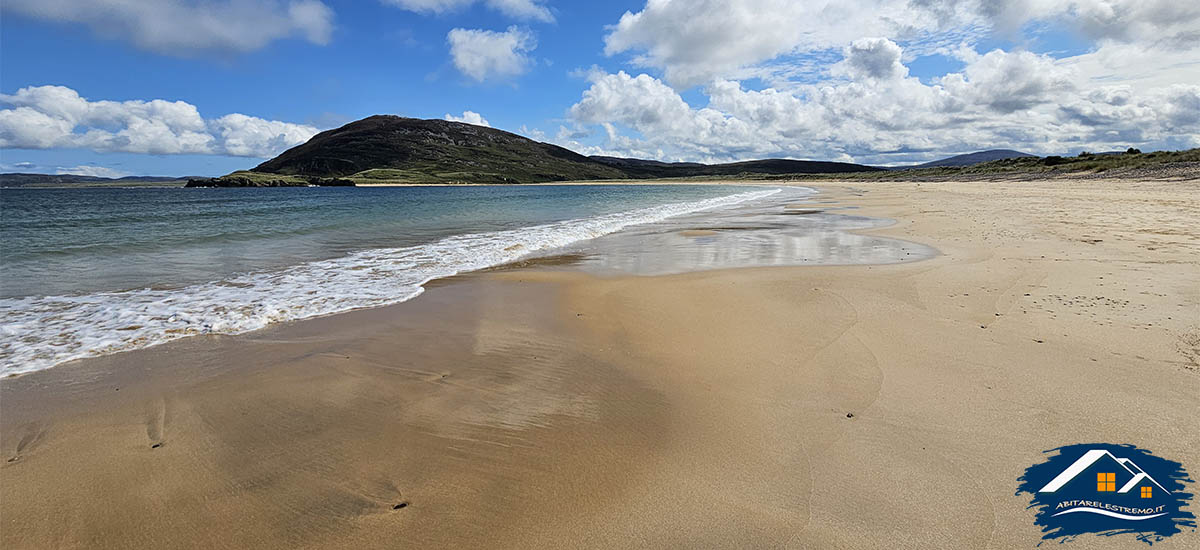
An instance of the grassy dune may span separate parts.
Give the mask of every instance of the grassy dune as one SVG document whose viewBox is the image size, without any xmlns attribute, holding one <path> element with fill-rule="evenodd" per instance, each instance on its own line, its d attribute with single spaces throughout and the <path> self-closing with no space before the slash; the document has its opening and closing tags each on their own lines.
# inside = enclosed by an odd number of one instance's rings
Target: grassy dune
<svg viewBox="0 0 1200 550">
<path fill-rule="evenodd" d="M 868 172 L 833 173 L 767 174 L 748 172 L 732 174 L 666 178 L 673 181 L 758 180 L 812 180 L 890 181 L 1017 180 L 1068 178 L 1194 179 L 1200 178 L 1200 148 L 1181 151 L 1108 154 L 1083 154 L 1072 157 L 1031 157 L 997 160 L 964 167 L 944 167 Z M 419 169 L 409 170 L 374 169 L 347 176 L 358 184 L 411 184 L 434 183 L 507 183 L 503 175 L 495 174 L 441 172 L 432 174 Z M 655 181 L 637 178 L 628 180 L 632 182 Z"/>
<path fill-rule="evenodd" d="M 1200 149 L 1144 153 L 1092 154 L 1085 153 L 1072 157 L 1032 157 L 997 160 L 964 167 L 944 167 L 847 174 L 826 174 L 756 177 L 752 179 L 789 179 L 879 181 L 922 181 L 1036 179 L 1102 177 L 1144 179 L 1200 179 Z"/>
</svg>

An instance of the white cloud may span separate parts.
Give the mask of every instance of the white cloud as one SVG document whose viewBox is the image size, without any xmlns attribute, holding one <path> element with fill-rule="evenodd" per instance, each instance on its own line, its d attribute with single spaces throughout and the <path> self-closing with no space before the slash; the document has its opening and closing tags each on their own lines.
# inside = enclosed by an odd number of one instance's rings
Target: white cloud
<svg viewBox="0 0 1200 550">
<path fill-rule="evenodd" d="M 487 127 L 492 127 L 483 116 L 476 112 L 468 110 L 465 110 L 461 116 L 457 116 L 447 113 L 444 117 L 445 120 L 470 124 Z"/>
<path fill-rule="evenodd" d="M 554 18 L 551 12 L 545 5 L 545 0 L 482 0 L 484 4 L 512 18 L 548 22 L 553 22 Z M 413 12 L 422 13 L 444 14 L 460 10 L 475 3 L 477 0 L 381 0 L 384 2 Z"/>
<path fill-rule="evenodd" d="M 572 118 L 584 123 L 620 122 L 636 129 L 667 129 L 680 122 L 691 119 L 691 107 L 672 89 L 657 79 L 645 74 L 633 77 L 622 71 L 615 74 L 596 74 L 591 77 L 591 87 L 585 91 L 580 102 L 570 108 Z"/>
<path fill-rule="evenodd" d="M 543 0 L 488 0 L 487 4 L 500 12 L 515 18 L 522 19 L 529 19 L 547 22 L 553 22 L 554 18 L 549 9 L 543 5 Z"/>
<path fill-rule="evenodd" d="M 268 157 L 276 155 L 291 147 L 305 142 L 318 132 L 313 126 L 270 120 L 234 113 L 207 122 L 208 129 L 219 145 L 218 150 L 228 155 L 250 157 Z"/>
<path fill-rule="evenodd" d="M 450 31 L 447 36 L 454 65 L 464 74 L 480 82 L 491 79 L 503 79 L 523 74 L 529 70 L 532 61 L 526 54 L 536 48 L 536 39 L 529 31 L 513 26 L 504 32 L 457 28 Z"/>
<path fill-rule="evenodd" d="M 217 154 L 264 158 L 273 156 L 288 148 L 306 141 L 318 132 L 311 126 L 263 119 L 234 113 L 214 119 L 204 119 L 194 105 L 181 101 L 152 100 L 110 101 L 88 101 L 72 89 L 60 86 L 23 87 L 13 95 L 0 94 L 0 130 L 0 147 L 34 149 L 63 148 L 82 148 L 105 152 L 113 151 L 158 154 Z"/>
<path fill-rule="evenodd" d="M 644 146 L 631 142 L 620 143 L 622 138 L 611 124 L 616 123 L 633 129 L 657 144 L 655 148 L 674 149 L 691 156 L 707 157 L 754 150 L 757 140 L 752 124 L 712 108 L 693 109 L 671 88 L 659 80 L 644 74 L 633 77 L 622 71 L 615 74 L 592 74 L 592 86 L 584 92 L 580 102 L 571 107 L 569 114 L 576 122 L 604 125 L 612 148 L 645 151 Z"/>
<path fill-rule="evenodd" d="M 1164 101 L 1160 111 L 1169 129 L 1196 134 L 1200 134 L 1200 85 L 1176 85 L 1167 89 L 1161 96 Z M 1200 143 L 1200 135 L 1192 135 L 1193 143 Z"/>
<path fill-rule="evenodd" d="M 598 125 L 608 133 L 608 142 L 600 147 L 623 155 L 648 154 L 664 160 L 724 161 L 768 157 L 853 160 L 878 164 L 927 159 L 942 154 L 1005 147 L 1049 155 L 1081 150 L 1113 150 L 1127 147 L 1200 146 L 1200 84 L 1182 84 L 1153 88 L 1101 85 L 1077 73 L 1081 63 L 1024 52 L 995 51 L 972 55 L 963 70 L 926 84 L 907 74 L 899 47 L 887 40 L 871 39 L 852 43 L 838 70 L 845 79 L 778 89 L 747 90 L 738 81 L 716 80 L 704 89 L 709 101 L 705 107 L 692 107 L 671 87 L 653 76 L 593 72 L 579 102 L 569 109 L 570 118 L 581 124 Z"/>
<path fill-rule="evenodd" d="M 640 12 L 626 12 L 605 37 L 605 54 L 631 53 L 634 65 L 660 69 L 667 82 L 682 89 L 721 78 L 741 78 L 776 71 L 786 73 L 796 69 L 786 56 L 840 50 L 865 36 L 885 37 L 909 49 L 912 53 L 942 49 L 960 41 L 972 42 L 992 30 L 1016 34 L 1024 24 L 1033 21 L 1054 22 L 1102 44 L 1133 43 L 1170 49 L 1191 49 L 1200 39 L 1200 3 L 1174 0 L 818 0 L 799 2 L 792 0 L 649 0 Z"/>
<path fill-rule="evenodd" d="M 55 173 L 61 175 L 75 175 L 90 176 L 110 178 L 119 178 L 129 175 L 128 173 L 106 167 L 93 165 L 81 165 L 69 168 L 58 168 Z"/>
<path fill-rule="evenodd" d="M 392 5 L 407 10 L 420 13 L 428 13 L 441 14 L 459 10 L 474 3 L 476 0 L 380 0 L 384 3 Z"/>
<path fill-rule="evenodd" d="M 942 83 L 949 92 L 972 104 L 982 105 L 1002 113 L 1011 113 L 1045 103 L 1055 96 L 1073 90 L 1074 86 L 1068 69 L 1059 65 L 1050 57 L 1027 52 L 1007 52 L 1000 50 L 994 50 L 968 63 L 963 73 L 950 74 L 942 78 Z"/>
<path fill-rule="evenodd" d="M 4 6 L 6 12 L 57 22 L 84 24 L 101 37 L 129 41 L 142 49 L 167 55 L 188 56 L 207 53 L 226 54 L 247 52 L 259 49 L 276 40 L 297 36 L 315 44 L 327 45 L 333 32 L 333 11 L 319 0 L 292 0 L 285 3 L 278 0 L 227 0 L 223 1 L 159 0 L 148 2 L 133 2 L 126 0 L 6 0 Z"/>
<path fill-rule="evenodd" d="M 894 42 L 886 38 L 865 38 L 853 41 L 844 51 L 844 60 L 835 66 L 835 70 L 853 77 L 883 79 L 901 78 L 908 75 L 908 70 L 901 62 L 902 49 Z"/>
<path fill-rule="evenodd" d="M 971 19 L 985 22 L 1005 31 L 1015 31 L 1023 24 L 1030 21 L 1056 20 L 1092 40 L 1119 43 L 1141 42 L 1148 43 L 1194 42 L 1199 37 L 1197 26 L 1200 21 L 1200 3 L 1173 0 L 918 0 L 917 4 L 941 13 L 955 13 L 958 19 Z"/>
<path fill-rule="evenodd" d="M 592 72 L 589 87 L 568 113 L 578 123 L 603 128 L 609 137 L 603 145 L 581 146 L 628 152 L 652 152 L 664 160 L 729 160 L 773 156 L 887 163 L 928 159 L 941 154 L 1005 147 L 1052 155 L 1073 151 L 1197 146 L 1200 142 L 1200 96 L 1200 3 L 1169 0 L 819 0 L 648 0 L 640 11 L 625 13 L 604 38 L 606 55 L 626 54 L 633 65 L 650 68 L 651 74 Z M 990 37 L 1027 45 L 1039 33 L 1071 33 L 1088 41 L 1088 52 L 1059 59 L 1019 48 L 978 52 L 975 45 Z M 965 65 L 949 74 L 913 78 L 905 64 L 933 52 L 957 58 Z M 700 85 L 707 105 L 689 105 L 678 92 Z"/>
<path fill-rule="evenodd" d="M 516 133 L 537 141 L 547 142 L 548 138 L 547 135 L 542 130 L 535 128 L 531 128 L 526 125 L 522 125 Z"/>
<path fill-rule="evenodd" d="M 842 48 L 854 39 L 864 36 L 909 37 L 939 26 L 937 18 L 923 10 L 909 9 L 907 2 L 867 0 L 814 1 L 800 2 L 792 0 L 683 0 L 671 2 L 652 0 L 638 13 L 626 12 L 605 38 L 605 53 L 640 52 L 632 59 L 636 65 L 663 69 L 666 80 L 676 86 L 687 87 L 708 82 L 715 78 L 736 76 L 739 69 L 787 54 Z"/>
</svg>

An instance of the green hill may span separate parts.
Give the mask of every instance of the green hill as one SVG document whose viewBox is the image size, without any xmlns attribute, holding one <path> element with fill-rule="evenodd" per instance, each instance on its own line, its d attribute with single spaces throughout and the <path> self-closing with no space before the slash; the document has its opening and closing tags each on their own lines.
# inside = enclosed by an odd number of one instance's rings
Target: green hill
<svg viewBox="0 0 1200 550">
<path fill-rule="evenodd" d="M 608 157 L 587 157 L 555 145 L 539 142 L 497 129 L 441 120 L 425 120 L 386 115 L 375 115 L 320 134 L 247 172 L 239 172 L 211 182 L 219 186 L 227 179 L 231 185 L 257 181 L 283 185 L 293 182 L 299 185 L 312 178 L 346 178 L 360 184 L 371 183 L 532 183 L 581 180 L 632 179 L 769 174 L 876 171 L 880 169 L 853 164 L 776 159 L 712 165 L 693 163 L 670 163 Z"/>
<path fill-rule="evenodd" d="M 377 115 L 316 135 L 306 143 L 293 148 L 253 169 L 253 172 L 300 176 L 349 177 L 359 180 L 429 182 L 518 183 L 594 179 L 614 179 L 627 177 L 625 173 L 558 146 L 542 143 L 500 130 L 451 121 L 410 119 L 396 116 Z"/>
</svg>

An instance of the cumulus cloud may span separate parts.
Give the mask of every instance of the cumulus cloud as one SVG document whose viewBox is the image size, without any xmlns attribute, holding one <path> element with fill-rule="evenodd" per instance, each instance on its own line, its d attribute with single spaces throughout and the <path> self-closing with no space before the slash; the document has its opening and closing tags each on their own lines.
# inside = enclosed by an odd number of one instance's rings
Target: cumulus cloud
<svg viewBox="0 0 1200 550">
<path fill-rule="evenodd" d="M 217 146 L 214 150 L 228 155 L 248 157 L 272 157 L 294 146 L 305 142 L 318 132 L 313 126 L 270 120 L 234 113 L 207 122 L 207 130 L 214 136 Z"/>
<path fill-rule="evenodd" d="M 311 126 L 263 119 L 235 113 L 212 119 L 204 119 L 195 106 L 185 102 L 164 100 L 92 101 L 82 97 L 73 89 L 60 86 L 23 87 L 11 95 L 0 93 L 0 147 L 29 149 L 80 148 L 98 151 L 161 154 L 216 154 L 264 158 L 273 156 L 288 148 L 306 141 L 318 132 Z"/>
<path fill-rule="evenodd" d="M 657 79 L 645 74 L 632 76 L 622 71 L 615 74 L 592 74 L 591 87 L 584 92 L 582 99 L 569 110 L 570 117 L 579 123 L 602 124 L 608 134 L 610 143 L 613 148 L 641 152 L 651 149 L 678 149 L 690 155 L 706 158 L 715 155 L 754 151 L 758 141 L 753 126 L 742 120 L 712 108 L 692 109 L 674 89 Z M 622 141 L 613 123 L 633 129 L 656 143 L 645 145 L 632 141 Z"/>
<path fill-rule="evenodd" d="M 1045 102 L 1055 95 L 1071 91 L 1074 85 L 1067 69 L 1057 65 L 1051 57 L 1026 52 L 1007 52 L 1000 50 L 994 50 L 969 62 L 964 72 L 948 75 L 942 79 L 942 84 L 952 93 L 971 103 L 985 106 L 1001 113 L 1010 113 L 1032 107 Z"/>
<path fill-rule="evenodd" d="M 908 73 L 907 69 L 901 62 L 902 48 L 894 42 L 886 38 L 864 38 L 852 42 L 844 51 L 844 61 L 837 65 L 836 69 L 852 77 L 862 78 L 887 79 L 904 77 Z"/>
<path fill-rule="evenodd" d="M 1006 146 L 1050 155 L 1083 149 L 1092 150 L 1194 146 L 1200 144 L 1196 87 L 1200 82 L 1200 4 L 1165 0 L 787 0 L 648 0 L 642 9 L 625 13 L 605 36 L 605 54 L 626 56 L 633 65 L 648 68 L 650 74 L 596 73 L 569 114 L 576 123 L 602 128 L 610 138 L 596 149 L 651 152 L 665 160 L 732 160 L 770 156 L 854 160 L 878 163 L 924 160 L 942 154 Z M 1088 41 L 1088 52 L 1059 58 L 1018 48 L 975 51 L 984 38 L 1000 36 L 1022 45 L 1022 34 L 1069 32 Z M 934 52 L 959 59 L 964 67 L 943 75 L 910 76 L 907 62 Z M 688 104 L 679 92 L 698 86 L 708 104 Z"/>
<path fill-rule="evenodd" d="M 74 175 L 89 176 L 111 178 L 119 178 L 129 175 L 128 173 L 106 167 L 93 165 L 78 165 L 80 166 L 59 168 L 54 172 L 59 175 Z"/>
<path fill-rule="evenodd" d="M 544 0 L 483 0 L 483 4 L 513 18 L 550 22 L 554 21 L 553 15 L 545 5 Z M 414 12 L 440 14 L 457 11 L 476 3 L 478 0 L 381 0 L 384 2 Z"/>
<path fill-rule="evenodd" d="M 691 119 L 691 107 L 672 89 L 657 79 L 645 74 L 634 77 L 622 71 L 615 74 L 595 74 L 590 78 L 592 86 L 583 92 L 582 100 L 570 108 L 571 117 L 583 123 L 621 122 L 637 129 L 669 128 L 676 122 Z"/>
<path fill-rule="evenodd" d="M 487 127 L 491 126 L 487 120 L 483 116 L 476 112 L 468 110 L 465 110 L 461 116 L 457 116 L 447 113 L 444 117 L 445 120 L 470 124 Z"/>
<path fill-rule="evenodd" d="M 186 56 L 210 53 L 225 54 L 250 52 L 259 49 L 276 40 L 297 36 L 315 44 L 328 44 L 332 33 L 334 15 L 331 9 L 319 0 L 239 0 L 209 1 L 187 0 L 160 0 L 152 2 L 130 2 L 126 0 L 6 0 L 4 7 L 5 12 L 56 22 L 84 24 L 101 37 L 129 41 L 141 49 L 167 55 Z"/>
<path fill-rule="evenodd" d="M 1162 92 L 1163 104 L 1160 108 L 1167 126 L 1169 129 L 1181 132 L 1191 132 L 1195 134 L 1200 134 L 1200 85 L 1175 85 Z M 1193 143 L 1200 143 L 1200 136 L 1193 135 Z"/>
<path fill-rule="evenodd" d="M 634 65 L 660 69 L 667 83 L 683 88 L 706 84 L 715 79 L 754 76 L 773 70 L 786 73 L 795 68 L 784 57 L 840 50 L 865 36 L 885 37 L 916 52 L 946 49 L 948 40 L 972 42 L 993 30 L 1015 32 L 1030 21 L 1054 22 L 1102 44 L 1134 43 L 1172 49 L 1192 49 L 1200 40 L 1200 3 L 1171 0 L 821 0 L 798 2 L 792 0 L 649 0 L 640 12 L 626 12 L 605 36 L 605 54 L 631 53 Z M 763 67 L 774 59 L 783 66 Z"/>
<path fill-rule="evenodd" d="M 474 3 L 476 0 L 380 0 L 384 3 L 389 4 L 410 11 L 421 13 L 431 13 L 440 14 L 459 10 Z"/>
<path fill-rule="evenodd" d="M 914 6 L 934 14 L 944 23 L 970 21 L 987 24 L 1004 31 L 1015 31 L 1029 21 L 1055 20 L 1091 40 L 1119 43 L 1135 42 L 1182 45 L 1200 39 L 1200 6 L 1194 2 L 1180 2 L 1176 0 L 910 0 Z"/>
<path fill-rule="evenodd" d="M 939 26 L 938 19 L 919 10 L 910 10 L 904 1 L 851 0 L 798 2 L 791 0 L 688 0 L 668 2 L 650 0 L 638 13 L 626 12 L 605 38 L 605 54 L 612 55 L 627 52 L 637 52 L 633 60 L 638 65 L 663 69 L 666 80 L 673 85 L 684 87 L 710 82 L 713 78 L 735 76 L 739 69 L 789 53 L 800 53 L 843 47 L 853 39 L 864 36 L 908 36 Z"/>
<path fill-rule="evenodd" d="M 900 48 L 886 39 L 855 40 L 839 64 L 846 79 L 779 89 L 750 90 L 737 81 L 716 80 L 703 89 L 709 104 L 700 108 L 688 104 L 675 89 L 651 75 L 594 72 L 579 102 L 569 109 L 569 116 L 579 124 L 601 126 L 610 138 L 601 148 L 628 155 L 646 153 L 664 160 L 725 161 L 767 157 L 839 159 L 882 164 L 926 159 L 936 154 L 1005 147 L 1045 154 L 1057 154 L 1079 149 L 1100 150 L 1147 144 L 1200 145 L 1200 85 L 1180 84 L 1159 88 L 1139 89 L 1128 86 L 1091 86 L 1075 72 L 1076 65 L 1032 53 L 997 50 L 973 55 L 963 70 L 926 83 L 907 75 Z"/>
<path fill-rule="evenodd" d="M 479 82 L 491 79 L 501 79 L 513 77 L 527 72 L 533 62 L 526 54 L 536 48 L 537 43 L 534 34 L 513 25 L 504 32 L 476 29 L 455 28 L 447 34 L 451 54 L 454 65 L 465 75 Z"/>
</svg>

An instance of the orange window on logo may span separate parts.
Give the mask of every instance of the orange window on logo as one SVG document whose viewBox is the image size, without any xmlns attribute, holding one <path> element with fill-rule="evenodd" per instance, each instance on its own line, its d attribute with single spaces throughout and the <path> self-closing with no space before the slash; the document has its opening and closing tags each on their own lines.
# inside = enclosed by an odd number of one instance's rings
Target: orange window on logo
<svg viewBox="0 0 1200 550">
<path fill-rule="evenodd" d="M 1111 472 L 1102 472 L 1097 474 L 1097 492 L 1115 492 L 1116 488 L 1115 479 L 1115 473 Z"/>
<path fill-rule="evenodd" d="M 1140 489 L 1141 493 L 1141 498 L 1152 498 L 1152 487 L 1143 487 Z"/>
</svg>

